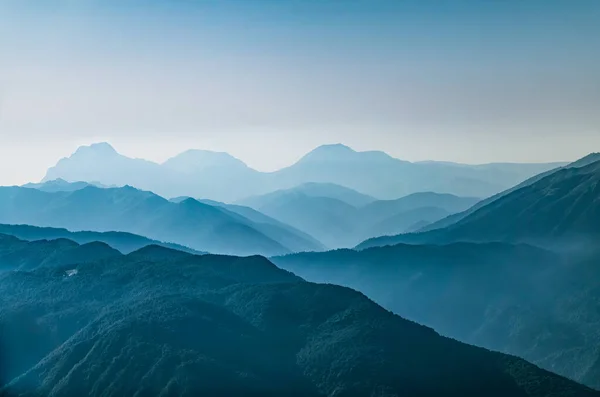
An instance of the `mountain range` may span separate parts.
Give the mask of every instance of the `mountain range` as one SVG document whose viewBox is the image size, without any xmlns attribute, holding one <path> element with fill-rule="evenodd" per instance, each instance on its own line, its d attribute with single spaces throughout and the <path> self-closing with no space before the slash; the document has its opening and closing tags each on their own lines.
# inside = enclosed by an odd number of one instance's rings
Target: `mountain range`
<svg viewBox="0 0 600 397">
<path fill-rule="evenodd" d="M 490 243 L 454 243 L 446 245 L 399 245 L 371 248 L 360 251 L 342 250 L 319 253 L 304 253 L 271 258 L 276 265 L 313 282 L 337 284 L 357 289 L 386 308 L 408 319 L 432 327 L 442 334 L 464 342 L 520 356 L 544 368 L 600 390 L 600 317 L 598 310 L 600 282 L 597 276 L 600 252 L 565 256 L 524 244 Z"/>
<path fill-rule="evenodd" d="M 445 227 L 418 233 L 376 238 L 361 243 L 357 248 L 361 249 L 373 246 L 389 245 L 403 242 L 416 243 L 444 243 L 456 241 L 497 241 L 526 242 L 554 248 L 594 246 L 600 236 L 600 199 L 600 161 L 579 163 L 571 167 L 565 167 L 551 173 L 542 175 L 516 189 L 511 190 L 484 205 L 478 205 L 455 222 Z"/>
<path fill-rule="evenodd" d="M 412 194 L 395 200 L 360 200 L 357 192 L 337 186 L 332 194 L 332 187 L 328 185 L 319 189 L 315 188 L 320 184 L 311 184 L 309 190 L 305 184 L 291 189 L 281 190 L 262 196 L 255 196 L 242 202 L 260 212 L 305 232 L 314 237 L 330 249 L 351 247 L 370 237 L 391 235 L 414 230 L 424 225 L 441 219 L 452 213 L 463 211 L 478 202 L 478 198 L 458 197 L 453 195 L 428 192 Z M 352 203 L 363 203 L 357 206 Z"/>
<path fill-rule="evenodd" d="M 188 196 L 227 202 L 234 202 L 252 196 L 290 188 L 310 182 L 337 184 L 380 199 L 393 199 L 413 193 L 424 191 L 431 191 L 471 197 L 487 197 L 511 187 L 536 174 L 564 165 L 563 163 L 534 164 L 498 164 L 469 165 L 441 162 L 421 162 L 413 163 L 397 159 L 379 151 L 358 152 L 341 144 L 320 146 L 306 155 L 293 165 L 274 172 L 259 172 L 249 167 L 241 161 L 225 153 L 197 150 L 187 151 L 160 164 L 140 159 L 134 159 L 121 155 L 107 143 L 99 143 L 88 146 L 82 146 L 68 158 L 64 158 L 47 171 L 44 181 L 63 179 L 70 182 L 81 181 L 94 181 L 111 186 L 129 185 L 167 197 Z"/>
<path fill-rule="evenodd" d="M 462 341 L 521 356 L 543 367 L 600 389 L 600 317 L 597 311 L 600 287 L 597 276 L 600 253 L 598 246 L 600 239 L 600 161 L 594 161 L 596 156 L 589 156 L 571 166 L 541 175 L 481 205 L 458 221 L 446 227 L 423 232 L 371 239 L 358 246 L 356 250 L 343 250 L 320 253 L 307 253 L 273 258 L 274 263 L 311 281 L 341 284 L 360 290 L 390 310 Z"/>
<path fill-rule="evenodd" d="M 287 226 L 283 226 L 276 222 L 255 222 L 239 214 L 218 206 L 213 206 L 191 199 L 176 203 L 167 200 L 153 193 L 139 190 L 129 186 L 118 188 L 100 188 L 89 186 L 79 190 L 56 192 L 46 192 L 35 189 L 19 187 L 0 187 L 0 222 L 7 224 L 25 224 L 37 226 L 65 228 L 71 231 L 122 232 L 134 233 L 151 239 L 179 244 L 200 251 L 226 254 L 245 255 L 259 254 L 274 255 L 307 250 L 319 250 L 323 247 L 312 238 Z"/>
<path fill-rule="evenodd" d="M 454 214 L 425 226 L 417 231 L 426 231 L 443 228 L 456 223 L 480 208 L 519 189 L 530 185 L 550 175 L 560 169 L 571 168 L 580 168 L 586 166 L 595 162 L 600 161 L 600 153 L 592 153 L 576 161 L 559 168 L 550 170 L 536 175 L 511 188 L 483 200 L 467 210 Z"/>
<path fill-rule="evenodd" d="M 71 191 L 79 190 L 84 188 L 88 186 L 104 187 L 109 187 L 96 182 L 86 182 L 82 181 L 68 182 L 64 180 L 59 178 L 60 179 L 51 180 L 39 183 L 29 183 L 22 185 L 22 187 L 31 188 L 48 192 Z"/>
<path fill-rule="evenodd" d="M 385 310 L 360 293 L 344 287 L 307 282 L 260 257 L 198 256 L 151 245 L 124 256 L 104 244 L 79 246 L 67 240 L 24 242 L 12 237 L 0 237 L 0 259 L 9 252 L 12 264 L 27 262 L 22 256 L 43 258 L 51 251 L 53 260 L 27 270 L 9 270 L 0 275 L 0 352 L 0 396 L 76 395 L 101 396 L 139 395 L 186 396 L 206 395 L 287 396 L 493 396 L 538 397 L 561 396 L 582 397 L 597 396 L 597 392 L 539 368 L 518 358 L 477 348 L 441 336 L 433 330 L 404 319 Z M 86 262 L 80 262 L 72 252 L 78 249 L 86 251 Z"/>
<path fill-rule="evenodd" d="M 79 244 L 84 244 L 96 242 L 104 243 L 117 250 L 125 254 L 132 252 L 149 245 L 154 245 L 195 254 L 201 254 L 203 253 L 181 245 L 154 240 L 141 236 L 130 233 L 122 232 L 98 232 L 86 231 L 72 232 L 62 228 L 40 227 L 25 225 L 14 225 L 0 224 L 0 234 L 13 236 L 28 241 L 66 239 L 71 240 Z"/>
</svg>

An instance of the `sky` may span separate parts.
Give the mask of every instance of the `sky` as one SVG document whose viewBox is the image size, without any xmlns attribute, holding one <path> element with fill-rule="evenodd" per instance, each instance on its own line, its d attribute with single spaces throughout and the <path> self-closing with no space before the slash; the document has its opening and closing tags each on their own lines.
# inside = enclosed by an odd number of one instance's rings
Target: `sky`
<svg viewBox="0 0 600 397">
<path fill-rule="evenodd" d="M 273 170 L 289 165 L 320 144 L 343 143 L 357 150 L 380 150 L 409 161 L 438 160 L 468 163 L 569 161 L 600 148 L 600 0 L 453 0 L 143 0 L 0 0 L 0 184 L 18 184 L 42 179 L 47 168 L 73 152 L 79 145 L 107 140 L 122 154 L 160 162 L 189 148 L 227 151 L 258 170 Z"/>
</svg>

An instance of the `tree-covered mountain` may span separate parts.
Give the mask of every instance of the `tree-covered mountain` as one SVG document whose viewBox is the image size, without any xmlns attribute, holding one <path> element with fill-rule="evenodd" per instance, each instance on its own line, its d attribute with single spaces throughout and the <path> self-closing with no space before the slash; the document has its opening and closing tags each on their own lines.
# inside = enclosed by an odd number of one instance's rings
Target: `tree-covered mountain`
<svg viewBox="0 0 600 397">
<path fill-rule="evenodd" d="M 14 270 L 0 274 L 0 396 L 73 395 L 133 395 L 194 396 L 198 395 L 293 396 L 515 396 L 544 397 L 557 396 L 588 397 L 598 393 L 532 365 L 521 359 L 470 346 L 441 336 L 431 329 L 403 319 L 382 308 L 358 292 L 339 286 L 309 283 L 277 267 L 263 257 L 196 256 L 155 246 L 149 246 L 125 256 L 120 254 L 93 262 L 34 266 L 28 271 Z M 25 244 L 22 255 L 44 257 L 39 252 L 69 250 L 77 244 L 58 240 L 47 242 L 41 249 L 39 242 L 25 243 L 9 237 L 0 239 L 1 251 Z"/>
<path fill-rule="evenodd" d="M 458 241 L 498 241 L 527 242 L 557 248 L 597 244 L 600 239 L 600 222 L 600 160 L 581 167 L 566 167 L 541 178 L 534 182 L 513 191 L 477 209 L 457 222 L 443 228 L 420 233 L 370 239 L 360 244 L 357 248 L 361 249 L 374 246 L 390 245 L 402 242 L 419 243 L 434 243 Z"/>
<path fill-rule="evenodd" d="M 322 253 L 308 253 L 272 258 L 275 264 L 310 281 L 339 284 L 359 290 L 383 306 L 406 318 L 432 327 L 442 334 L 469 343 L 520 356 L 545 368 L 600 389 L 599 365 L 600 359 L 600 316 L 598 310 L 600 283 L 597 265 L 600 261 L 600 254 L 589 252 L 564 256 L 531 246 L 500 243 L 456 243 L 447 245 L 398 245 L 366 249 L 361 251 L 341 250 Z"/>
<path fill-rule="evenodd" d="M 99 242 L 104 243 L 115 249 L 126 254 L 149 245 L 156 245 L 191 253 L 200 254 L 203 253 L 181 245 L 154 240 L 141 236 L 130 233 L 122 232 L 96 232 L 86 231 L 72 232 L 62 228 L 39 227 L 28 225 L 14 225 L 0 224 L 0 234 L 15 236 L 20 239 L 29 241 L 42 240 L 69 239 L 79 244 L 85 244 L 95 242 Z"/>
<path fill-rule="evenodd" d="M 37 268 L 81 264 L 103 259 L 117 258 L 121 256 L 120 252 L 104 243 L 96 242 L 92 242 L 80 245 L 71 240 L 66 239 L 44 240 L 29 242 L 8 235 L 0 234 L 0 272 L 17 270 L 22 271 L 29 271 Z"/>
<path fill-rule="evenodd" d="M 394 200 L 375 200 L 361 207 L 355 207 L 342 199 L 330 196 L 321 196 L 304 193 L 303 189 L 288 189 L 250 199 L 247 203 L 258 211 L 307 233 L 316 238 L 330 248 L 351 247 L 370 237 L 396 234 L 412 230 L 419 225 L 438 220 L 453 212 L 461 211 L 473 205 L 479 199 L 429 192 L 417 193 Z"/>
<path fill-rule="evenodd" d="M 161 164 L 139 159 L 132 159 L 118 153 L 106 142 L 92 145 L 80 147 L 74 154 L 61 160 L 47 171 L 44 181 L 61 178 L 67 181 L 97 181 L 106 185 L 130 185 L 143 190 L 149 190 L 166 197 L 188 196 L 227 202 L 233 202 L 252 196 L 295 187 L 310 182 L 340 185 L 373 197 L 391 199 L 422 191 L 431 191 L 469 197 L 486 197 L 509 188 L 532 176 L 564 164 L 500 164 L 468 165 L 443 162 L 421 162 L 413 163 L 396 159 L 382 152 L 358 152 L 344 145 L 325 145 L 317 148 L 292 165 L 274 172 L 258 172 L 229 154 L 198 150 L 187 151 Z"/>
<path fill-rule="evenodd" d="M 0 222 L 7 224 L 25 224 L 39 226 L 66 228 L 72 231 L 96 231 L 100 232 L 117 231 L 138 234 L 155 240 L 172 242 L 201 251 L 241 255 L 263 254 L 270 255 L 300 251 L 312 245 L 317 249 L 321 247 L 298 235 L 295 239 L 286 237 L 286 246 L 276 239 L 278 235 L 276 226 L 259 224 L 235 213 L 190 199 L 177 203 L 171 202 L 155 194 L 130 187 L 104 189 L 89 186 L 83 189 L 70 192 L 59 192 L 51 193 L 19 187 L 0 188 Z M 289 237 L 289 232 L 281 229 L 285 236 Z"/>
</svg>

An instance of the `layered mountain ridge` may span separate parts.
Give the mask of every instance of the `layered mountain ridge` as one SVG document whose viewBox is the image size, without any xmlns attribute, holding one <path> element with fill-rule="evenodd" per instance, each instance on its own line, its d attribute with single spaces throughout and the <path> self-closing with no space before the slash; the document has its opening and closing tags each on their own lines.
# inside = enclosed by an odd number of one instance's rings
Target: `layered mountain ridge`
<svg viewBox="0 0 600 397">
<path fill-rule="evenodd" d="M 416 233 L 370 239 L 360 244 L 357 248 L 361 249 L 373 246 L 390 245 L 403 242 L 412 243 L 444 243 L 456 241 L 500 241 L 527 242 L 557 248 L 575 247 L 595 244 L 600 236 L 600 229 L 597 221 L 600 217 L 600 161 L 595 161 L 582 166 L 566 167 L 539 177 L 519 188 L 514 189 L 482 206 L 478 205 L 460 220 L 442 228 Z"/>
<path fill-rule="evenodd" d="M 177 203 L 171 202 L 153 193 L 127 186 L 120 188 L 100 188 L 88 186 L 79 190 L 53 193 L 19 187 L 0 187 L 0 222 L 7 224 L 26 224 L 35 226 L 65 228 L 71 231 L 126 232 L 140 235 L 151 239 L 175 243 L 200 251 L 226 254 L 247 255 L 259 254 L 273 255 L 299 251 L 323 249 L 321 245 L 309 237 L 288 227 L 273 223 L 259 223 L 221 207 L 216 207 L 191 199 Z M 285 241 L 285 247 L 279 240 Z"/>
<path fill-rule="evenodd" d="M 421 191 L 432 191 L 463 196 L 486 197 L 508 188 L 538 173 L 563 165 L 559 163 L 541 164 L 507 164 L 461 165 L 450 163 L 424 162 L 412 163 L 396 159 L 382 152 L 358 152 L 344 145 L 325 145 L 315 149 L 293 165 L 274 172 L 264 173 L 252 169 L 238 159 L 225 153 L 195 150 L 187 151 L 161 164 L 139 159 L 133 159 L 119 154 L 107 142 L 79 148 L 71 157 L 62 159 L 46 172 L 45 181 L 61 178 L 67 181 L 94 181 L 111 186 L 131 185 L 144 190 L 149 190 L 166 197 L 189 196 L 231 202 L 281 189 L 287 189 L 309 182 L 332 183 L 353 189 L 367 195 L 382 199 L 392 199 Z"/>
</svg>

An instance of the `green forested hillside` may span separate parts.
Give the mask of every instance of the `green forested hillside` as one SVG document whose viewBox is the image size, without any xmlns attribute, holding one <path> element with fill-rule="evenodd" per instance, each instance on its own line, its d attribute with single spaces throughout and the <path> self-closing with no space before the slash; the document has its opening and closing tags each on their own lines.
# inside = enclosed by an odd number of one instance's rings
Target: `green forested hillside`
<svg viewBox="0 0 600 397">
<path fill-rule="evenodd" d="M 279 269 L 263 257 L 197 256 L 151 246 L 125 256 L 105 257 L 95 261 L 32 267 L 32 271 L 9 271 L 0 275 L 0 396 L 76 395 L 105 396 L 137 395 L 190 396 L 202 395 L 381 396 L 596 396 L 596 392 L 538 368 L 520 359 L 466 345 L 440 336 L 433 330 L 403 319 L 382 308 L 358 292 L 344 287 L 306 282 L 290 273 Z M 30 257 L 40 250 L 39 245 L 7 238 L 0 241 L 4 251 L 18 245 L 30 246 Z M 65 242 L 58 240 L 45 243 L 60 251 Z"/>
</svg>

